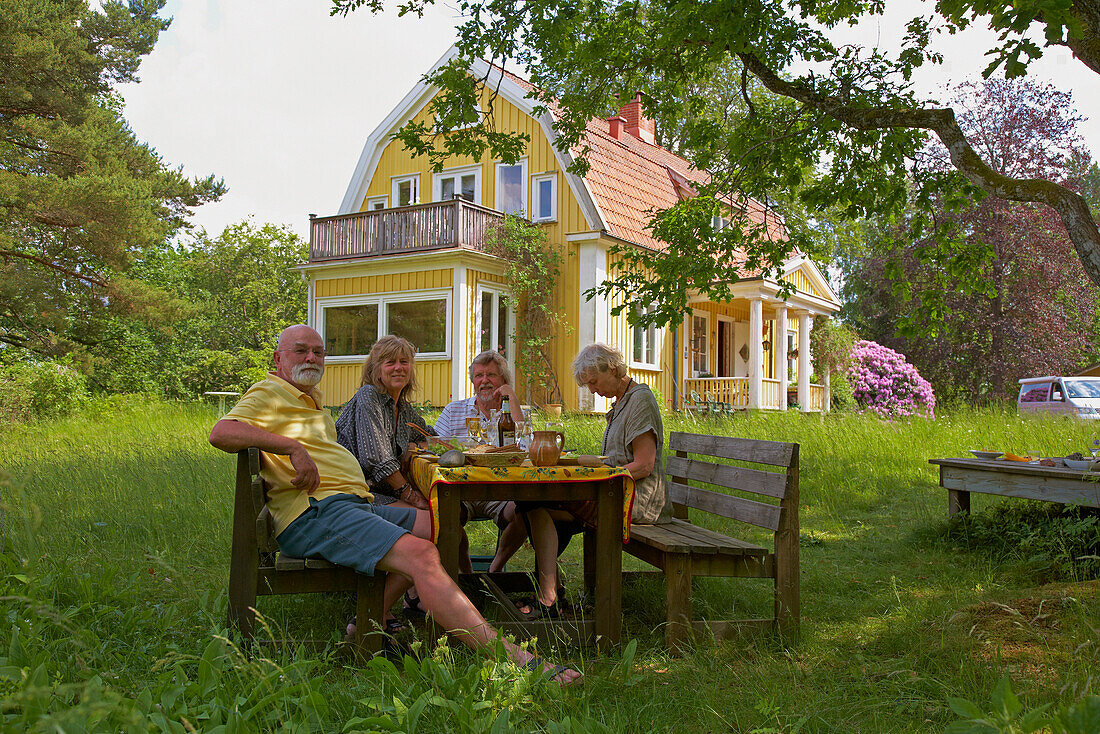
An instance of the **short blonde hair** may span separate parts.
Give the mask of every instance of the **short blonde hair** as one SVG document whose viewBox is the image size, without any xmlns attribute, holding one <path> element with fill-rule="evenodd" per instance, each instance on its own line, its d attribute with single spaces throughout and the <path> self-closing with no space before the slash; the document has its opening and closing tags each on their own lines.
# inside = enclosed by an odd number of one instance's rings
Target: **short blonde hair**
<svg viewBox="0 0 1100 734">
<path fill-rule="evenodd" d="M 512 375 L 506 359 L 503 355 L 494 350 L 486 350 L 477 355 L 472 361 L 469 370 L 469 375 L 472 380 L 474 367 L 479 365 L 486 366 L 490 364 L 495 364 L 503 379 L 505 384 L 512 385 Z"/>
<path fill-rule="evenodd" d="M 360 386 L 369 384 L 382 391 L 386 391 L 380 379 L 381 366 L 384 362 L 403 356 L 409 360 L 411 365 L 409 381 L 399 397 L 400 400 L 415 390 L 417 386 L 415 371 L 415 346 L 405 339 L 394 335 L 385 335 L 376 341 L 371 348 L 363 367 Z"/>
<path fill-rule="evenodd" d="M 572 369 L 574 377 L 578 385 L 583 385 L 585 381 L 585 376 L 599 372 L 610 372 L 615 376 L 621 378 L 627 375 L 628 367 L 619 351 L 603 343 L 594 343 L 582 348 L 572 363 Z"/>
</svg>

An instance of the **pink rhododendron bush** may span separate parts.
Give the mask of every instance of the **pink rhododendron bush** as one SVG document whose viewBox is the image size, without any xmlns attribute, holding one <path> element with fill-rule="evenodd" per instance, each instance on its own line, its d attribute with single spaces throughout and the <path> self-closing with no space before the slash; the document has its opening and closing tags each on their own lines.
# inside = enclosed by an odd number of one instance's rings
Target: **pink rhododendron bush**
<svg viewBox="0 0 1100 734">
<path fill-rule="evenodd" d="M 862 410 L 874 412 L 882 417 L 903 417 L 917 415 L 934 417 L 935 398 L 931 386 L 901 354 L 873 341 L 861 340 L 853 346 L 847 374 L 853 389 L 854 399 Z"/>
</svg>

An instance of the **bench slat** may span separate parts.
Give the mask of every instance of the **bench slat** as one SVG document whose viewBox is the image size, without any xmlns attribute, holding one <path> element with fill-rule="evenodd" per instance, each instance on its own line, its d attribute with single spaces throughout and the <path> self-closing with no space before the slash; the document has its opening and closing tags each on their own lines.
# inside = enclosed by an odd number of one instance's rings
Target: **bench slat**
<svg viewBox="0 0 1100 734">
<path fill-rule="evenodd" d="M 782 499 L 786 494 L 787 474 L 718 464 L 675 456 L 669 456 L 666 461 L 666 475 L 674 477 L 693 480 Z"/>
<path fill-rule="evenodd" d="M 670 523 L 658 525 L 636 525 L 631 528 L 631 539 L 666 552 L 689 553 L 700 555 L 767 555 L 767 549 L 696 526 L 680 520 L 674 520 Z"/>
<path fill-rule="evenodd" d="M 682 451 L 722 458 L 747 461 L 764 464 L 787 467 L 791 465 L 794 448 L 797 444 L 790 443 L 684 433 L 679 431 L 670 433 L 668 448 L 673 451 Z"/>
<path fill-rule="evenodd" d="M 778 529 L 781 511 L 779 506 L 731 496 L 670 481 L 670 496 L 673 502 L 688 505 L 697 509 L 751 524 L 774 531 Z"/>
<path fill-rule="evenodd" d="M 735 555 L 765 555 L 770 552 L 765 548 L 746 541 L 742 540 L 681 520 L 674 520 L 671 526 L 678 529 L 690 530 L 691 534 L 702 542 L 713 544 L 718 550 L 718 554 Z"/>
</svg>

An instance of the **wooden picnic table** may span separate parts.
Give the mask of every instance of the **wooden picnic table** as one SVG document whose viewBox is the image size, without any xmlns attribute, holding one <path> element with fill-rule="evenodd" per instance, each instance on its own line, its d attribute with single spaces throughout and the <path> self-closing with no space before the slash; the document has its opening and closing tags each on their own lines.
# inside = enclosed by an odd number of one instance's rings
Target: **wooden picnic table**
<svg viewBox="0 0 1100 734">
<path fill-rule="evenodd" d="M 519 621 L 503 619 L 498 624 L 506 632 L 557 636 L 563 634 L 579 641 L 612 644 L 619 642 L 621 631 L 622 547 L 629 530 L 629 511 L 634 484 L 626 471 L 619 468 L 564 466 L 534 468 L 527 462 L 520 466 L 492 468 L 466 467 L 443 469 L 425 454 L 412 458 L 411 471 L 414 482 L 421 487 L 429 487 L 429 501 L 432 505 L 434 536 L 443 565 L 455 579 L 459 580 L 460 503 L 464 500 L 594 500 L 597 504 L 597 530 L 585 530 L 584 567 L 585 584 L 592 593 L 594 612 L 592 619 Z M 487 585 L 505 608 L 511 605 L 493 581 L 493 574 L 473 574 Z"/>
<path fill-rule="evenodd" d="M 943 459 L 930 459 L 929 463 L 940 466 L 940 485 L 948 491 L 948 515 L 970 511 L 970 493 L 974 492 L 1081 506 L 1100 507 L 1100 473 L 1080 471 L 1063 467 L 1049 467 L 1028 463 L 1004 460 L 988 460 L 973 458 L 947 458 Z"/>
</svg>

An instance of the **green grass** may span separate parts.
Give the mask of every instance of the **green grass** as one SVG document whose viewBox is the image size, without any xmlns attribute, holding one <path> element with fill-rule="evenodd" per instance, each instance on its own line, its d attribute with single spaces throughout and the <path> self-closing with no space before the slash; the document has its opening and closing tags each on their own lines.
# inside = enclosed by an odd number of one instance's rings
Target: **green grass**
<svg viewBox="0 0 1100 734">
<path fill-rule="evenodd" d="M 1090 446 L 1100 427 L 1079 422 L 1020 420 L 1009 412 L 963 410 L 928 421 L 885 422 L 862 416 L 755 415 L 717 423 L 669 418 L 665 428 L 800 442 L 802 633 L 798 640 L 757 637 L 700 646 L 682 657 L 669 657 L 662 648 L 663 589 L 655 583 L 628 587 L 624 593 L 624 645 L 603 655 L 577 648 L 555 653 L 584 666 L 587 681 L 579 691 L 558 692 L 518 675 L 508 666 L 457 650 L 436 650 L 411 667 L 355 666 L 342 656 L 279 647 L 249 659 L 223 641 L 234 459 L 205 442 L 217 411 L 207 406 L 114 401 L 96 404 L 81 417 L 0 428 L 6 454 L 0 475 L 0 613 L 0 730 L 211 731 L 222 725 L 242 731 L 371 729 L 368 717 L 411 718 L 402 710 L 423 696 L 422 731 L 480 730 L 507 708 L 511 731 L 723 732 L 940 731 L 955 718 L 946 701 L 957 695 L 983 704 L 1005 673 L 1026 705 L 1065 704 L 1095 692 L 1100 595 L 1097 582 L 1054 577 L 1024 549 L 981 542 L 972 535 L 946 532 L 946 497 L 927 458 L 959 455 L 983 447 L 1062 454 Z M 260 600 L 274 636 L 335 641 L 353 606 L 347 598 L 305 596 Z M 752 580 L 697 581 L 697 615 L 766 614 L 770 598 L 766 583 Z M 601 417 L 570 417 L 565 424 L 571 446 L 597 454 L 604 421 Z M 570 588 L 578 586 L 579 549 L 571 547 L 565 559 Z M 981 515 L 1000 500 L 975 494 L 972 510 Z M 490 530 L 482 525 L 473 532 L 474 547 L 492 544 Z M 512 566 L 530 568 L 530 552 L 524 549 Z M 625 557 L 626 568 L 644 567 Z"/>
</svg>

